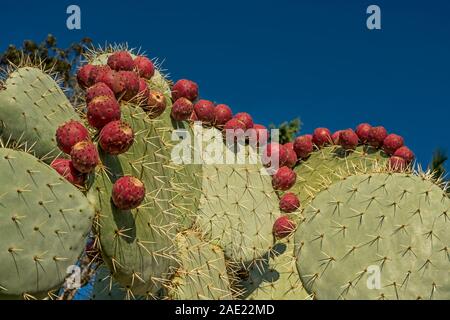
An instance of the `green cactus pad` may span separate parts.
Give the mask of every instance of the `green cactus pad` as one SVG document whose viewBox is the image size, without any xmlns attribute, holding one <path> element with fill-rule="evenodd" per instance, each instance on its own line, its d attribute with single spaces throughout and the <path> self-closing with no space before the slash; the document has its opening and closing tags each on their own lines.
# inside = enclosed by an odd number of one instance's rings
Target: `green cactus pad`
<svg viewBox="0 0 450 320">
<path fill-rule="evenodd" d="M 261 263 L 253 265 L 250 269 L 246 278 L 237 285 L 238 289 L 243 292 L 240 298 L 248 300 L 306 300 L 311 298 L 304 288 L 297 271 L 295 258 L 293 254 L 294 250 L 293 239 L 292 240 L 280 242 L 275 245 L 272 252 Z"/>
<path fill-rule="evenodd" d="M 305 205 L 320 191 L 330 184 L 337 181 L 350 174 L 365 172 L 370 172 L 373 167 L 379 167 L 385 164 L 387 157 L 383 151 L 364 145 L 357 147 L 356 151 L 348 152 L 338 146 L 331 146 L 323 148 L 312 153 L 306 160 L 300 161 L 294 170 L 297 175 L 297 179 L 296 183 L 289 191 L 298 195 L 301 204 Z"/>
<path fill-rule="evenodd" d="M 273 189 L 270 175 L 261 174 L 266 170 L 259 162 L 255 164 L 207 164 L 203 166 L 203 195 L 201 199 L 197 222 L 201 230 L 205 233 L 205 237 L 222 247 L 226 257 L 235 263 L 247 265 L 259 260 L 272 249 L 274 242 L 272 231 L 273 223 L 280 215 L 277 195 Z M 248 155 L 251 148 L 247 146 L 244 151 Z"/>
<path fill-rule="evenodd" d="M 80 121 L 79 117 L 63 92 L 54 79 L 39 69 L 32 67 L 22 67 L 9 74 L 9 76 L 4 85 L 4 89 L 0 91 L 0 107 L 1 135 L 2 139 L 6 141 L 12 140 L 20 144 L 26 144 L 28 148 L 32 147 L 34 153 L 40 158 L 45 157 L 50 162 L 54 157 L 60 153 L 57 147 L 55 135 L 57 128 L 63 123 L 72 119 Z"/>
<path fill-rule="evenodd" d="M 157 132 L 153 121 L 149 119 L 141 109 L 122 103 L 122 119 L 133 128 L 135 135 L 135 140 L 129 151 L 118 156 L 110 156 L 100 150 L 101 161 L 105 167 L 97 176 L 94 184 L 89 191 L 88 196 L 96 206 L 99 213 L 99 225 L 98 230 L 102 254 L 118 282 L 138 295 L 151 295 L 157 292 L 168 275 L 171 267 L 176 265 L 174 257 L 175 247 L 173 240 L 176 234 L 177 224 L 177 216 L 170 203 L 173 196 L 169 181 L 169 176 L 174 173 L 169 164 L 170 157 Z M 147 194 L 143 204 L 139 208 L 129 211 L 118 210 L 111 201 L 111 192 L 113 184 L 117 179 L 125 175 L 131 175 L 140 179 L 145 185 Z"/>
<path fill-rule="evenodd" d="M 94 211 L 84 195 L 55 171 L 36 158 L 26 153 L 5 148 L 0 148 L 0 170 L 2 174 L 2 182 L 0 186 L 0 261 L 0 296 L 8 298 L 18 297 L 22 298 L 41 297 L 62 284 L 67 275 L 66 271 L 69 266 L 74 265 L 84 249 L 85 239 L 91 228 Z"/>
<path fill-rule="evenodd" d="M 318 299 L 450 299 L 450 247 L 450 201 L 444 191 L 425 177 L 404 173 L 374 173 L 352 176 L 334 184 L 317 195 L 303 213 L 304 220 L 295 233 L 295 248 L 298 270 L 305 288 Z"/>
<path fill-rule="evenodd" d="M 233 296 L 230 286 L 230 281 L 227 274 L 225 258 L 221 248 L 203 241 L 197 233 L 192 231 L 188 231 L 177 235 L 177 242 L 179 250 L 181 263 L 181 267 L 177 272 L 172 282 L 169 292 L 169 298 L 179 300 L 231 300 Z"/>
</svg>

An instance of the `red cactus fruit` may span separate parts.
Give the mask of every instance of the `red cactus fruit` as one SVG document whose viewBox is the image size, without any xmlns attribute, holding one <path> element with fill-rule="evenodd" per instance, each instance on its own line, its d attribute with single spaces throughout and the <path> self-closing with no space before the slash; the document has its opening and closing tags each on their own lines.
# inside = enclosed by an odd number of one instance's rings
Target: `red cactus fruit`
<svg viewBox="0 0 450 320">
<path fill-rule="evenodd" d="M 275 190 L 278 190 L 285 191 L 289 189 L 295 184 L 296 180 L 296 173 L 291 169 L 285 166 L 283 166 L 277 170 L 276 174 L 273 175 L 272 180 L 272 184 Z"/>
<path fill-rule="evenodd" d="M 275 238 L 280 239 L 285 238 L 289 236 L 295 231 L 296 227 L 296 226 L 295 222 L 286 215 L 279 217 L 275 222 L 273 226 L 273 234 Z"/>
<path fill-rule="evenodd" d="M 340 134 L 339 141 L 339 143 L 344 149 L 349 150 L 353 150 L 358 146 L 359 140 L 358 136 L 352 129 L 348 129 L 346 130 L 342 130 Z"/>
<path fill-rule="evenodd" d="M 263 158 L 263 163 L 268 166 L 272 166 L 272 157 L 278 156 L 278 161 L 279 167 L 281 167 L 285 166 L 288 156 L 288 152 L 286 148 L 278 143 L 274 142 L 268 144 L 264 153 Z"/>
<path fill-rule="evenodd" d="M 389 160 L 389 167 L 394 171 L 400 172 L 404 170 L 407 166 L 407 164 L 406 160 L 398 156 L 391 156 Z"/>
<path fill-rule="evenodd" d="M 253 128 L 254 124 L 252 117 L 247 113 L 245 112 L 240 112 L 242 113 L 238 113 L 233 117 L 236 119 L 244 123 L 247 130 Z"/>
<path fill-rule="evenodd" d="M 231 133 L 234 135 L 234 139 L 237 140 L 238 137 L 242 137 L 246 131 L 246 127 L 244 123 L 234 118 L 230 120 L 224 125 L 223 132 L 226 138 L 227 132 L 232 131 Z M 242 130 L 242 135 L 240 131 L 237 130 Z"/>
<path fill-rule="evenodd" d="M 99 144 L 103 150 L 107 153 L 112 155 L 116 155 L 124 153 L 129 150 L 134 140 L 134 133 L 131 127 L 127 123 L 120 121 L 113 121 L 104 126 L 100 133 L 99 140 Z"/>
<path fill-rule="evenodd" d="M 146 100 L 149 94 L 150 90 L 146 81 L 144 78 L 140 78 L 139 81 L 139 86 L 138 95 L 142 98 L 144 98 L 141 100 Z"/>
<path fill-rule="evenodd" d="M 117 71 L 132 71 L 134 67 L 134 62 L 132 56 L 126 51 L 119 51 L 112 54 L 108 57 L 107 63 L 110 68 Z"/>
<path fill-rule="evenodd" d="M 152 78 L 155 72 L 155 70 L 154 65 L 152 61 L 146 57 L 142 56 L 139 56 L 134 59 L 134 66 L 137 71 L 138 72 L 140 77 L 142 77 L 146 79 L 148 79 Z"/>
<path fill-rule="evenodd" d="M 372 127 L 370 124 L 366 123 L 362 123 L 358 125 L 356 129 L 356 134 L 358 135 L 359 139 L 362 143 L 368 143 L 369 133 Z"/>
<path fill-rule="evenodd" d="M 332 139 L 333 144 L 338 145 L 339 145 L 339 141 L 340 135 L 343 130 L 339 130 L 335 132 L 334 132 L 331 137 Z"/>
<path fill-rule="evenodd" d="M 296 153 L 293 148 L 293 144 L 292 143 L 288 143 L 284 145 L 284 149 L 285 149 L 287 154 L 285 164 L 287 167 L 292 168 L 295 166 L 298 160 L 297 154 Z"/>
<path fill-rule="evenodd" d="M 93 70 L 96 68 L 95 66 L 90 64 L 86 64 L 78 70 L 77 75 L 77 80 L 80 87 L 84 89 L 89 87 L 93 85 L 94 84 L 94 80 L 91 75 Z"/>
<path fill-rule="evenodd" d="M 388 136 L 387 132 L 385 128 L 381 126 L 377 126 L 379 127 L 372 127 L 369 132 L 368 139 L 369 144 L 373 147 L 378 148 L 382 146 L 385 138 Z"/>
<path fill-rule="evenodd" d="M 51 167 L 56 170 L 56 171 L 68 181 L 74 185 L 82 187 L 85 183 L 86 175 L 80 172 L 74 168 L 72 161 L 68 159 L 58 158 L 51 163 Z"/>
<path fill-rule="evenodd" d="M 313 145 L 312 139 L 313 139 L 312 135 L 302 135 L 304 136 L 297 137 L 294 142 L 294 150 L 296 153 L 299 159 L 305 159 L 312 153 L 314 148 Z"/>
<path fill-rule="evenodd" d="M 199 121 L 203 121 L 201 122 L 206 125 L 210 125 L 214 123 L 215 115 L 215 108 L 214 103 L 208 100 L 206 100 L 202 99 L 202 100 L 197 101 L 194 106 L 194 111 Z"/>
<path fill-rule="evenodd" d="M 94 144 L 90 141 L 81 141 L 74 145 L 72 149 L 70 154 L 72 161 L 72 163 L 75 169 L 82 173 L 89 173 L 93 171 L 99 162 L 99 157 L 97 149 Z"/>
<path fill-rule="evenodd" d="M 116 99 L 112 97 L 104 96 L 100 96 L 95 98 L 88 104 L 87 111 L 87 118 L 90 125 L 95 128 L 100 129 L 110 122 L 113 121 L 120 120 L 121 114 L 120 106 Z"/>
<path fill-rule="evenodd" d="M 61 151 L 67 154 L 69 154 L 72 148 L 76 143 L 87 140 L 90 140 L 89 132 L 84 126 L 84 125 L 74 120 L 70 120 L 59 127 L 56 132 L 56 138 L 57 144 Z"/>
<path fill-rule="evenodd" d="M 90 74 L 90 76 L 93 82 L 92 84 L 97 84 L 95 83 L 103 82 L 108 85 L 109 84 L 104 81 L 107 81 L 109 75 L 110 76 L 114 72 L 109 66 L 105 65 L 95 65 Z"/>
<path fill-rule="evenodd" d="M 129 210 L 137 208 L 143 201 L 145 197 L 145 187 L 143 183 L 138 179 L 134 177 L 130 176 L 125 176 L 118 179 L 114 184 L 112 190 L 112 201 L 116 207 L 122 210 Z"/>
<path fill-rule="evenodd" d="M 407 147 L 405 146 L 403 146 L 401 147 L 395 151 L 394 156 L 396 156 L 404 159 L 407 163 L 408 164 L 412 162 L 414 160 L 415 156 L 413 152 Z"/>
<path fill-rule="evenodd" d="M 182 97 L 192 101 L 196 100 L 198 96 L 198 85 L 194 82 L 190 80 L 184 79 L 180 79 L 182 80 L 177 81 L 172 88 L 172 97 L 173 101 L 175 101 Z"/>
<path fill-rule="evenodd" d="M 294 211 L 298 210 L 300 206 L 300 202 L 298 198 L 294 193 L 290 192 L 288 192 L 283 195 L 280 200 L 280 207 L 281 211 L 288 213 L 294 212 Z"/>
<path fill-rule="evenodd" d="M 383 146 L 383 151 L 389 155 L 391 155 L 395 153 L 395 151 L 404 145 L 404 140 L 401 136 L 394 134 L 390 134 L 384 139 Z"/>
<path fill-rule="evenodd" d="M 317 128 L 314 130 L 312 142 L 319 148 L 332 143 L 332 140 L 330 130 L 326 128 Z"/>
<path fill-rule="evenodd" d="M 171 112 L 171 116 L 174 120 L 179 121 L 188 120 L 193 112 L 194 111 L 194 107 L 191 101 L 187 99 L 182 97 L 177 100 L 173 103 Z"/>
<path fill-rule="evenodd" d="M 189 117 L 188 121 L 192 123 L 198 121 L 199 121 L 199 120 L 195 112 L 192 112 L 191 116 Z"/>
<path fill-rule="evenodd" d="M 165 111 L 166 107 L 166 99 L 164 95 L 160 92 L 155 90 L 149 90 L 147 101 L 144 105 L 140 106 L 146 111 L 147 111 L 150 118 L 155 118 L 159 116 Z"/>
<path fill-rule="evenodd" d="M 215 119 L 215 125 L 220 128 L 224 126 L 228 121 L 232 119 L 232 112 L 231 108 L 227 105 L 223 104 L 219 104 L 215 107 L 214 111 Z"/>
<path fill-rule="evenodd" d="M 115 93 L 122 97 L 123 100 L 128 101 L 135 97 L 139 92 L 140 84 L 139 80 L 139 76 L 135 72 L 129 71 L 120 71 L 116 73 L 116 77 L 115 82 L 116 82 L 116 86 L 120 91 Z"/>
<path fill-rule="evenodd" d="M 114 92 L 104 83 L 100 82 L 98 82 L 92 86 L 87 89 L 86 94 L 86 102 L 89 103 L 96 97 L 101 96 L 108 96 L 114 98 L 115 98 Z"/>
</svg>

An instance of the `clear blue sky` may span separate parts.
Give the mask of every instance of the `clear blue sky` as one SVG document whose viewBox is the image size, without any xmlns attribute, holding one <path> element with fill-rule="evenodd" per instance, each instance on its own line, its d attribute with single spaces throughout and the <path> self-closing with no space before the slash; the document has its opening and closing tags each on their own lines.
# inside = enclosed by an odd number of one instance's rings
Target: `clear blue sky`
<svg viewBox="0 0 450 320">
<path fill-rule="evenodd" d="M 326 126 L 332 130 L 353 127 L 361 121 L 384 125 L 388 130 L 403 135 L 422 163 L 427 164 L 434 149 L 440 146 L 450 151 L 448 127 L 450 115 L 450 0 L 423 1 L 401 0 L 391 1 L 321 1 L 317 0 L 235 1 L 136 1 L 69 1 L 30 1 L 14 1 L 2 2 L 0 17 L 0 50 L 10 43 L 20 44 L 24 39 L 42 40 L 48 33 L 54 34 L 63 46 L 87 36 L 99 43 L 128 42 L 131 47 L 142 47 L 153 57 L 165 59 L 165 66 L 175 80 L 182 77 L 193 79 L 199 83 L 202 97 L 229 104 L 236 111 L 248 111 L 261 124 L 277 123 L 299 116 L 304 123 L 303 132 L 308 132 L 319 126 Z M 78 4 L 82 11 L 82 31 L 70 31 L 65 27 L 66 7 L 70 4 Z M 369 31 L 366 27 L 366 7 L 371 4 L 378 4 L 382 11 L 382 31 Z"/>
</svg>

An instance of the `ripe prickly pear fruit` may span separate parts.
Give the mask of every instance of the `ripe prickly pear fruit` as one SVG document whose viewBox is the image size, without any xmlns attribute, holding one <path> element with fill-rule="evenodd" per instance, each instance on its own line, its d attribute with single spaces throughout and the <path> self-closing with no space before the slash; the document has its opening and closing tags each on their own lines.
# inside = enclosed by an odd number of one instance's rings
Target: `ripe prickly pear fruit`
<svg viewBox="0 0 450 320">
<path fill-rule="evenodd" d="M 287 143 L 283 145 L 285 150 L 287 154 L 285 164 L 287 167 L 292 168 L 295 166 L 298 160 L 297 154 L 296 153 L 293 148 L 293 143 Z"/>
<path fill-rule="evenodd" d="M 233 117 L 231 108 L 227 105 L 223 104 L 219 104 L 215 107 L 214 111 L 215 121 L 215 125 L 220 128 L 224 126 Z"/>
<path fill-rule="evenodd" d="M 142 99 L 143 100 L 147 99 L 148 96 L 150 92 L 150 90 L 146 81 L 144 78 L 140 78 L 139 81 L 139 88 L 138 93 Z"/>
<path fill-rule="evenodd" d="M 96 66 L 88 64 L 80 68 L 77 73 L 77 80 L 80 87 L 84 89 L 89 87 L 94 84 L 94 80 L 92 76 L 92 72 L 96 67 Z"/>
<path fill-rule="evenodd" d="M 314 130 L 312 142 L 319 148 L 332 143 L 332 140 L 330 130 L 326 128 L 317 128 Z"/>
<path fill-rule="evenodd" d="M 280 168 L 279 168 L 272 178 L 272 184 L 275 190 L 278 190 L 285 191 L 289 189 L 295 184 L 296 180 L 296 173 L 291 169 L 285 166 L 284 166 Z"/>
<path fill-rule="evenodd" d="M 300 205 L 300 203 L 299 199 L 294 193 L 290 192 L 288 192 L 283 195 L 280 200 L 280 210 L 286 213 L 290 213 L 295 211 L 299 209 Z"/>
<path fill-rule="evenodd" d="M 201 122 L 206 125 L 210 125 L 214 123 L 215 115 L 215 108 L 214 103 L 208 100 L 206 100 L 202 99 L 202 100 L 197 101 L 194 106 L 194 111 L 199 121 L 203 121 Z"/>
<path fill-rule="evenodd" d="M 75 169 L 82 173 L 89 173 L 93 171 L 99 162 L 99 157 L 97 149 L 94 144 L 90 141 L 81 141 L 74 145 L 70 154 L 72 161 L 72 163 Z"/>
<path fill-rule="evenodd" d="M 244 123 L 244 124 L 247 130 L 253 128 L 254 124 L 252 117 L 248 113 L 244 112 L 240 112 L 242 113 L 238 113 L 233 117 L 236 119 Z"/>
<path fill-rule="evenodd" d="M 340 135 L 343 130 L 339 130 L 335 132 L 334 132 L 331 137 L 332 139 L 333 144 L 338 145 L 339 145 L 339 141 Z"/>
<path fill-rule="evenodd" d="M 172 97 L 173 101 L 175 101 L 182 97 L 192 101 L 196 100 L 198 96 L 198 85 L 194 82 L 190 80 L 184 79 L 180 79 L 182 80 L 177 81 L 172 88 Z"/>
<path fill-rule="evenodd" d="M 188 120 L 193 112 L 194 108 L 194 107 L 191 101 L 186 98 L 182 97 L 182 98 L 177 99 L 172 106 L 171 115 L 171 116 L 174 120 L 179 121 Z"/>
<path fill-rule="evenodd" d="M 155 72 L 154 64 L 153 63 L 149 58 L 143 56 L 139 56 L 134 59 L 134 66 L 138 73 L 140 77 L 144 77 L 142 78 L 148 79 L 152 78 Z"/>
<path fill-rule="evenodd" d="M 312 153 L 314 149 L 312 139 L 313 139 L 312 135 L 302 135 L 304 136 L 297 137 L 294 142 L 294 150 L 296 153 L 299 159 L 305 159 Z"/>
<path fill-rule="evenodd" d="M 381 126 L 377 126 L 379 127 L 372 127 L 369 132 L 368 139 L 368 143 L 372 146 L 378 148 L 380 148 L 383 144 L 384 140 L 387 136 L 387 132 L 385 128 Z"/>
<path fill-rule="evenodd" d="M 286 215 L 279 217 L 275 222 L 273 226 L 273 233 L 276 239 L 280 239 L 285 238 L 292 234 L 295 230 L 296 226 L 295 222 Z"/>
<path fill-rule="evenodd" d="M 408 164 L 412 162 L 414 160 L 415 156 L 413 152 L 407 147 L 405 146 L 403 146 L 401 147 L 395 151 L 394 156 L 397 156 L 404 159 L 407 163 Z"/>
<path fill-rule="evenodd" d="M 397 149 L 398 149 L 404 145 L 404 140 L 401 136 L 394 134 L 390 134 L 384 139 L 383 146 L 383 150 L 386 154 L 391 155 L 393 155 Z"/>
<path fill-rule="evenodd" d="M 107 153 L 112 155 L 116 155 L 124 153 L 129 150 L 134 140 L 134 133 L 131 127 L 126 123 L 119 120 L 117 121 L 113 121 L 104 126 L 100 133 L 99 140 L 99 144 L 103 150 Z"/>
<path fill-rule="evenodd" d="M 87 115 L 88 123 L 93 127 L 99 129 L 103 128 L 107 124 L 112 121 L 120 120 L 121 114 L 120 105 L 114 97 L 104 96 L 100 96 L 95 98 L 88 104 L 87 111 Z"/>
<path fill-rule="evenodd" d="M 134 62 L 132 56 L 126 51 L 119 51 L 112 54 L 108 57 L 107 63 L 110 68 L 117 71 L 132 71 L 134 67 Z"/>
<path fill-rule="evenodd" d="M 370 124 L 366 123 L 362 123 L 358 125 L 356 129 L 356 134 L 358 135 L 359 139 L 362 143 L 368 143 L 369 133 L 372 127 Z"/>
<path fill-rule="evenodd" d="M 139 76 L 135 72 L 129 71 L 120 71 L 116 73 L 116 77 L 115 81 L 117 90 L 116 95 L 121 96 L 123 100 L 128 101 L 135 97 L 139 92 L 140 84 L 139 80 Z"/>
<path fill-rule="evenodd" d="M 159 116 L 165 111 L 166 107 L 166 99 L 164 95 L 160 92 L 155 90 L 149 90 L 149 92 L 147 98 L 147 102 L 141 106 L 144 110 L 148 112 L 150 118 L 155 118 Z"/>
<path fill-rule="evenodd" d="M 114 98 L 114 93 L 105 83 L 99 82 L 92 86 L 87 89 L 86 94 L 86 102 L 89 103 L 96 97 L 101 96 L 108 96 Z"/>
<path fill-rule="evenodd" d="M 134 177 L 130 176 L 125 176 L 118 179 L 114 184 L 112 190 L 112 201 L 116 207 L 122 210 L 129 210 L 137 208 L 141 204 L 145 197 L 145 187 L 143 183 L 138 179 Z"/>
<path fill-rule="evenodd" d="M 264 165 L 268 166 L 272 166 L 272 161 L 274 157 L 278 157 L 278 161 L 279 167 L 282 167 L 286 165 L 287 160 L 288 156 L 288 152 L 286 148 L 282 145 L 279 144 L 275 142 L 271 142 L 273 143 L 268 144 L 266 148 L 265 152 L 263 156 L 263 161 Z"/>
<path fill-rule="evenodd" d="M 398 156 L 391 156 L 389 160 L 389 167 L 393 170 L 399 172 L 403 171 L 407 166 L 407 164 L 406 160 Z"/>
<path fill-rule="evenodd" d="M 246 131 L 246 127 L 245 125 L 242 121 L 236 120 L 238 119 L 233 118 L 226 123 L 223 128 L 223 133 L 225 136 L 226 138 L 227 132 L 227 131 L 232 130 L 232 132 L 230 132 L 234 135 L 234 139 L 237 140 L 237 138 L 243 136 L 243 133 L 244 135 Z M 242 133 L 238 131 L 236 130 L 240 130 L 244 131 Z"/>
<path fill-rule="evenodd" d="M 51 163 L 51 167 L 54 169 L 62 176 L 68 181 L 74 185 L 81 187 L 85 184 L 86 175 L 80 172 L 74 168 L 72 161 L 68 159 L 58 158 Z"/>
<path fill-rule="evenodd" d="M 114 72 L 109 66 L 105 65 L 95 65 L 90 74 L 90 76 L 93 82 L 92 85 L 96 83 L 103 82 L 108 85 L 108 77 L 114 73 Z"/>
<path fill-rule="evenodd" d="M 353 150 L 358 146 L 359 140 L 358 136 L 352 129 L 348 129 L 346 130 L 342 130 L 340 133 L 339 140 L 339 144 L 346 150 Z"/>
<path fill-rule="evenodd" d="M 59 127 L 56 132 L 56 138 L 57 144 L 61 151 L 67 154 L 69 154 L 72 148 L 76 143 L 87 140 L 90 140 L 89 132 L 84 126 L 84 125 L 74 120 L 70 120 Z"/>
</svg>

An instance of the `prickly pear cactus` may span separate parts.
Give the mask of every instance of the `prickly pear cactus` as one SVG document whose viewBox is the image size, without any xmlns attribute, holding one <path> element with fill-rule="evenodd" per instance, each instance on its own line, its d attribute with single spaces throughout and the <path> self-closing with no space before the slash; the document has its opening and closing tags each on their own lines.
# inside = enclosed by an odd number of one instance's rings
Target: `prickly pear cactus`
<svg viewBox="0 0 450 320">
<path fill-rule="evenodd" d="M 117 156 L 108 155 L 100 150 L 100 154 L 104 169 L 99 172 L 93 185 L 90 189 L 88 196 L 95 205 L 98 211 L 98 233 L 100 240 L 102 255 L 113 272 L 114 278 L 126 288 L 131 290 L 137 295 L 152 295 L 161 289 L 163 279 L 167 277 L 171 267 L 177 265 L 174 256 L 176 250 L 173 240 L 176 234 L 177 224 L 177 217 L 169 202 L 172 196 L 168 177 L 174 171 L 168 166 L 169 155 L 149 118 L 139 109 L 130 105 L 122 104 L 122 119 L 132 127 L 135 133 L 135 140 L 129 151 L 124 154 Z M 144 182 L 147 192 L 144 202 L 139 208 L 129 211 L 122 211 L 116 208 L 111 201 L 112 186 L 117 179 L 125 175 L 132 175 Z"/>
<path fill-rule="evenodd" d="M 261 164 L 207 164 L 203 166 L 203 195 L 200 202 L 198 217 L 198 225 L 206 237 L 223 248 L 226 257 L 235 263 L 244 266 L 248 266 L 260 260 L 265 254 L 271 250 L 274 243 L 272 232 L 273 223 L 279 215 L 278 198 L 272 187 L 271 176 L 262 174 L 265 169 Z M 251 147 L 246 146 L 244 152 L 248 155 Z M 218 138 L 222 133 L 218 132 Z"/>
<path fill-rule="evenodd" d="M 296 266 L 296 260 L 293 254 L 294 250 L 293 239 L 287 241 L 283 241 L 276 244 L 271 252 L 265 258 L 261 263 L 253 265 L 248 271 L 248 275 L 237 286 L 242 293 L 240 298 L 248 300 L 306 300 L 312 298 L 303 287 L 302 283 L 298 274 Z"/>
<path fill-rule="evenodd" d="M 64 179 L 57 172 L 36 158 L 26 153 L 6 148 L 0 148 L 0 170 L 2 174 L 0 209 L 0 297 L 29 299 L 43 297 L 50 291 L 59 287 L 67 276 L 66 271 L 68 267 L 75 264 L 83 250 L 86 238 L 91 228 L 94 211 L 84 195 L 79 190 Z"/>
<path fill-rule="evenodd" d="M 450 200 L 443 190 L 425 177 L 406 173 L 374 173 L 352 176 L 334 184 L 317 195 L 303 213 L 304 220 L 295 233 L 295 247 L 298 271 L 307 290 L 318 299 L 450 299 L 450 254 L 448 246 L 450 242 Z"/>
<path fill-rule="evenodd" d="M 226 264 L 222 249 L 214 245 L 208 243 L 201 240 L 200 235 L 194 231 L 187 231 L 177 235 L 177 243 L 179 250 L 181 263 L 181 267 L 176 273 L 169 290 L 169 298 L 179 300 L 230 300 L 234 297 L 230 286 L 231 284 L 227 273 Z"/>
<path fill-rule="evenodd" d="M 4 141 L 14 141 L 19 145 L 24 145 L 29 148 L 31 147 L 36 156 L 50 162 L 59 152 L 56 144 L 55 133 L 59 125 L 71 119 L 80 121 L 80 119 L 76 112 L 59 86 L 52 77 L 35 67 L 25 66 L 18 69 L 10 73 L 4 84 L 4 89 L 0 91 L 0 108 L 1 136 Z"/>
<path fill-rule="evenodd" d="M 357 146 L 356 150 L 349 152 L 338 146 L 331 146 L 323 148 L 312 153 L 306 160 L 300 161 L 296 168 L 294 169 L 297 175 L 297 182 L 290 191 L 298 195 L 299 199 L 302 204 L 307 204 L 320 191 L 326 186 L 347 176 L 355 173 L 366 172 L 370 172 L 373 167 L 379 167 L 384 165 L 388 158 L 382 151 L 366 145 Z"/>
<path fill-rule="evenodd" d="M 102 266 L 97 270 L 93 284 L 92 293 L 90 299 L 93 300 L 125 300 L 138 299 L 138 297 L 132 295 L 132 292 L 126 289 L 116 282 L 113 278 L 110 271 L 106 267 Z"/>
</svg>

